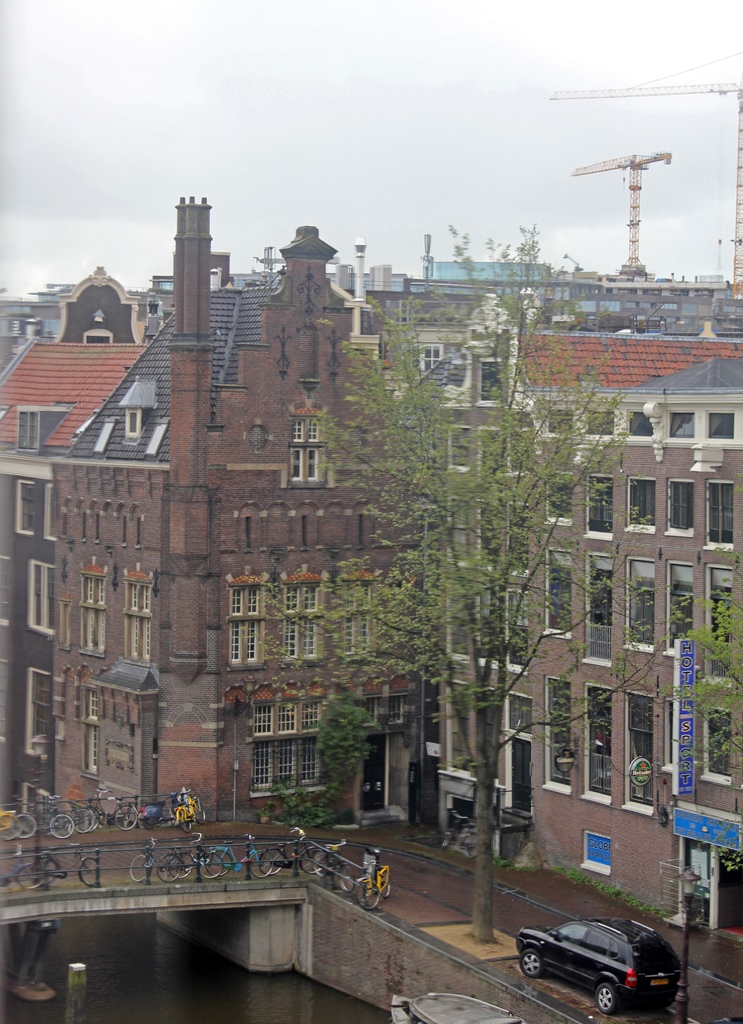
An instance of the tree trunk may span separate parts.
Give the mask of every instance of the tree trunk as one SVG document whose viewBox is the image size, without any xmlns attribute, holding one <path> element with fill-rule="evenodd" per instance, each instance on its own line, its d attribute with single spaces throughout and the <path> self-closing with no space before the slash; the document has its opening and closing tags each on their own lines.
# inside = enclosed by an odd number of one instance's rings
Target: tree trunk
<svg viewBox="0 0 743 1024">
<path fill-rule="evenodd" d="M 492 855 L 493 825 L 492 814 L 495 771 L 492 761 L 492 725 L 488 708 L 479 708 L 476 712 L 477 763 L 476 772 L 477 787 L 476 802 L 477 841 L 475 871 L 475 887 L 472 923 L 472 933 L 476 940 L 484 942 L 492 941 L 492 913 L 493 859 Z"/>
</svg>

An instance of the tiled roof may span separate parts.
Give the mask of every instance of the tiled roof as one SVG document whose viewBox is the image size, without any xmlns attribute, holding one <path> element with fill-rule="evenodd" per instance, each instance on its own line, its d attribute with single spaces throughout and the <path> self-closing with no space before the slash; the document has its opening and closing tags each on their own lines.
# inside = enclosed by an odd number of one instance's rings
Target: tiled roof
<svg viewBox="0 0 743 1024">
<path fill-rule="evenodd" d="M 719 358 L 724 359 L 740 358 L 743 354 L 743 342 L 737 341 L 671 337 L 659 335 L 616 335 L 555 334 L 539 336 L 549 345 L 549 341 L 559 346 L 566 370 L 582 377 L 598 374 L 598 379 L 603 386 L 622 389 L 634 387 L 685 369 L 694 364 Z M 538 363 L 540 356 L 536 352 L 535 357 Z"/>
<path fill-rule="evenodd" d="M 29 347 L 10 370 L 0 386 L 0 405 L 10 407 L 0 423 L 0 443 L 16 445 L 18 430 L 18 406 L 60 406 L 61 419 L 48 438 L 40 438 L 43 447 L 64 448 L 71 444 L 75 432 L 106 399 L 143 350 L 139 346 L 125 345 L 108 346 L 63 344 L 39 341 Z"/>
<path fill-rule="evenodd" d="M 175 328 L 172 316 L 145 351 L 127 376 L 111 394 L 93 423 L 77 441 L 71 453 L 76 458 L 87 458 L 165 463 L 169 461 L 169 435 L 167 430 L 170 414 L 170 358 L 169 345 Z M 270 287 L 240 289 L 228 288 L 213 290 L 210 295 L 212 355 L 212 386 L 237 382 L 237 353 L 239 345 L 256 345 L 261 341 L 262 309 L 271 291 Z M 120 403 L 131 387 L 136 377 L 155 382 L 157 408 L 143 411 L 141 436 L 135 439 L 127 438 Z M 110 431 L 102 449 L 104 439 L 102 432 L 108 422 Z M 100 438 L 99 451 L 95 450 Z M 160 426 L 160 435 L 155 434 Z"/>
<path fill-rule="evenodd" d="M 639 387 L 647 391 L 658 385 L 662 385 L 664 391 L 689 392 L 695 391 L 716 392 L 732 391 L 739 393 L 743 392 L 743 360 L 736 360 L 728 358 L 714 358 L 706 362 L 694 364 L 685 369 L 656 380 L 652 380 Z"/>
</svg>

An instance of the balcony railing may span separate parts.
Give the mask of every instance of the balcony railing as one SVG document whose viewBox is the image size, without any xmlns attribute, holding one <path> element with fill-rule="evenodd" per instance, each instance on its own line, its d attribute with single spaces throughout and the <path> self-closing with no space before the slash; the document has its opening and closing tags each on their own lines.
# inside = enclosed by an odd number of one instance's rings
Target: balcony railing
<svg viewBox="0 0 743 1024">
<path fill-rule="evenodd" d="M 591 753 L 589 756 L 589 770 L 590 774 L 589 783 L 590 790 L 596 792 L 607 793 L 611 793 L 611 757 L 605 754 L 597 753 Z"/>
<path fill-rule="evenodd" d="M 611 661 L 611 635 L 612 627 L 607 625 L 601 625 L 589 623 L 588 628 L 588 645 L 589 657 L 599 660 L 607 661 Z"/>
</svg>

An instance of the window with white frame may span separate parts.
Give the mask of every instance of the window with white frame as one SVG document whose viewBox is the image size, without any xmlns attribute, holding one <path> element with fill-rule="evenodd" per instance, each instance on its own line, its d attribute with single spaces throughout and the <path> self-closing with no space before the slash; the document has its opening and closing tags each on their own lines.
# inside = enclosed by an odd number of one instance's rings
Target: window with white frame
<svg viewBox="0 0 743 1024">
<path fill-rule="evenodd" d="M 142 430 L 142 408 L 127 408 L 125 414 L 125 437 L 128 439 L 137 439 L 141 436 Z"/>
<path fill-rule="evenodd" d="M 644 478 L 632 478 L 629 482 L 628 497 L 629 501 L 628 522 L 631 526 L 640 527 L 647 529 L 654 528 L 656 524 L 656 479 Z"/>
<path fill-rule="evenodd" d="M 528 622 L 525 590 L 517 588 L 510 588 L 507 593 L 507 609 L 508 661 L 511 666 L 524 666 L 527 662 L 529 650 L 528 631 Z"/>
<path fill-rule="evenodd" d="M 627 765 L 631 764 L 636 758 L 641 757 L 653 765 L 653 697 L 639 694 L 627 694 Z M 654 787 L 652 778 L 644 785 L 640 785 L 628 776 L 629 801 L 652 806 L 654 798 Z"/>
<path fill-rule="evenodd" d="M 605 794 L 611 794 L 612 721 L 612 694 L 610 690 L 601 687 L 589 686 L 587 692 L 588 761 L 588 774 L 587 787 L 589 791 Z"/>
<path fill-rule="evenodd" d="M 614 432 L 615 420 L 615 414 L 613 410 L 597 410 L 588 413 L 586 419 L 586 430 L 588 435 L 593 436 L 612 436 Z"/>
<path fill-rule="evenodd" d="M 586 628 L 587 656 L 592 659 L 611 662 L 612 656 L 613 594 L 613 558 L 605 555 L 590 555 L 588 569 L 588 620 Z"/>
<path fill-rule="evenodd" d="M 46 483 L 44 493 L 44 539 L 55 540 L 56 538 L 53 532 L 54 510 L 54 485 L 51 483 Z"/>
<path fill-rule="evenodd" d="M 693 567 L 689 565 L 676 563 L 668 563 L 667 569 L 668 575 L 668 627 L 667 631 L 669 648 L 673 648 L 674 640 L 686 637 L 693 626 Z"/>
<path fill-rule="evenodd" d="M 36 669 L 28 669 L 28 708 L 27 731 L 27 751 L 31 753 L 31 738 L 38 735 L 44 735 L 51 740 L 51 728 L 52 678 L 50 674 Z"/>
<path fill-rule="evenodd" d="M 258 701 L 254 703 L 253 734 L 262 738 L 253 742 L 253 775 L 251 789 L 256 790 L 270 790 L 277 782 L 289 785 L 309 785 L 317 782 L 319 775 L 319 762 L 315 734 L 320 722 L 321 701 L 315 699 L 301 702 L 270 701 Z"/>
<path fill-rule="evenodd" d="M 654 640 L 655 608 L 655 567 L 654 562 L 637 559 L 628 562 L 628 643 L 633 644 L 652 645 Z"/>
<path fill-rule="evenodd" d="M 61 647 L 69 648 L 71 644 L 71 602 L 68 596 L 60 598 L 59 605 L 58 642 Z"/>
<path fill-rule="evenodd" d="M 54 566 L 32 560 L 29 560 L 29 576 L 28 609 L 27 623 L 31 628 L 50 633 L 54 632 Z"/>
<path fill-rule="evenodd" d="M 97 689 L 90 687 L 82 687 L 83 707 L 82 711 L 83 733 L 82 769 L 84 773 L 97 774 L 99 766 L 99 694 Z"/>
<path fill-rule="evenodd" d="M 388 724 L 400 724 L 405 721 L 406 694 L 397 693 L 395 694 L 390 694 L 388 700 Z"/>
<path fill-rule="evenodd" d="M 317 483 L 322 479 L 322 467 L 321 460 L 322 446 L 320 442 L 320 430 L 318 418 L 292 418 L 291 425 L 290 464 L 290 477 L 292 482 Z"/>
<path fill-rule="evenodd" d="M 125 591 L 125 656 L 137 660 L 150 661 L 151 636 L 151 603 L 152 585 L 150 581 L 143 581 L 127 579 Z"/>
<path fill-rule="evenodd" d="M 451 428 L 450 437 L 450 463 L 453 468 L 460 469 L 466 469 L 470 467 L 471 451 L 471 429 L 467 426 L 456 425 Z"/>
<path fill-rule="evenodd" d="M 652 437 L 653 433 L 653 427 L 652 423 L 645 413 L 640 411 L 636 411 L 629 414 L 629 432 L 630 436 L 639 437 Z"/>
<path fill-rule="evenodd" d="M 570 786 L 570 774 L 562 770 L 559 762 L 572 747 L 570 731 L 571 717 L 571 690 L 569 681 L 557 678 L 547 678 L 547 703 L 548 719 L 546 731 L 546 747 L 547 781 L 567 786 Z"/>
<path fill-rule="evenodd" d="M 611 477 L 601 476 L 592 476 L 589 481 L 588 508 L 588 528 L 589 532 L 605 534 L 611 534 L 613 530 L 613 481 Z"/>
<path fill-rule="evenodd" d="M 21 450 L 33 450 L 35 451 L 39 449 L 40 428 L 40 412 L 36 410 L 20 410 L 18 416 L 18 448 Z"/>
<path fill-rule="evenodd" d="M 319 609 L 319 586 L 315 584 L 286 585 L 284 597 L 284 652 L 287 657 L 298 659 L 315 659 L 319 653 L 319 625 L 316 617 Z"/>
<path fill-rule="evenodd" d="M 717 412 L 708 414 L 708 435 L 710 439 L 730 439 L 734 438 L 735 414 L 731 412 Z"/>
<path fill-rule="evenodd" d="M 569 553 L 555 550 L 549 552 L 547 587 L 547 624 L 550 629 L 564 633 L 570 633 L 572 621 L 572 559 Z"/>
<path fill-rule="evenodd" d="M 707 543 L 712 544 L 733 544 L 733 506 L 734 484 L 729 482 L 707 481 Z"/>
<path fill-rule="evenodd" d="M 500 383 L 500 365 L 498 361 L 494 360 L 480 360 L 479 366 L 480 386 L 479 393 L 480 401 L 491 401 L 495 400 Z"/>
<path fill-rule="evenodd" d="M 426 344 L 422 346 L 421 357 L 421 368 L 424 373 L 429 372 L 443 357 L 443 346 L 440 344 Z"/>
<path fill-rule="evenodd" d="M 242 586 L 234 585 L 229 588 L 230 611 L 229 618 L 230 639 L 229 644 L 229 660 L 232 665 L 255 663 L 261 661 L 264 624 L 264 599 L 263 588 L 259 585 Z"/>
<path fill-rule="evenodd" d="M 693 412 L 680 412 L 671 414 L 670 423 L 669 436 L 673 438 L 693 438 L 695 435 L 695 417 Z"/>
<path fill-rule="evenodd" d="M 732 572 L 730 568 L 716 567 L 712 566 L 708 568 L 707 592 L 708 596 L 706 614 L 707 622 L 711 629 L 712 635 L 711 649 L 707 653 L 707 671 L 711 676 L 726 677 L 730 667 L 728 646 L 732 639 L 731 605 L 732 599 Z"/>
<path fill-rule="evenodd" d="M 549 519 L 559 521 L 567 524 L 572 521 L 572 508 L 573 502 L 574 480 L 572 476 L 567 474 L 556 474 L 551 484 L 547 502 Z"/>
<path fill-rule="evenodd" d="M 725 709 L 710 709 L 705 716 L 705 748 L 706 762 L 705 767 L 708 774 L 717 775 L 729 779 L 731 774 L 732 754 L 732 717 L 731 712 Z"/>
<path fill-rule="evenodd" d="M 369 606 L 371 591 L 371 585 L 366 583 L 352 582 L 347 584 L 345 592 L 346 612 L 344 627 L 344 654 L 349 655 L 359 655 L 365 653 L 368 648 L 370 633 L 370 621 Z"/>
<path fill-rule="evenodd" d="M 532 727 L 532 698 L 521 694 L 511 693 L 508 699 L 508 719 L 509 729 L 515 733 L 530 735 Z"/>
<path fill-rule="evenodd" d="M 0 556 L 0 624 L 9 624 L 10 614 L 11 574 L 11 561 L 9 556 Z"/>
<path fill-rule="evenodd" d="M 366 715 L 366 720 L 370 723 L 375 724 L 379 723 L 381 711 L 381 695 L 368 696 L 364 698 L 364 707 Z"/>
<path fill-rule="evenodd" d="M 668 529 L 675 530 L 692 531 L 694 523 L 693 509 L 694 497 L 694 485 L 692 481 L 682 480 L 670 480 L 668 484 Z"/>
<path fill-rule="evenodd" d="M 33 481 L 19 480 L 17 484 L 16 515 L 16 532 L 33 535 L 35 526 L 35 485 Z"/>
<path fill-rule="evenodd" d="M 106 612 L 105 575 L 82 573 L 81 578 L 81 601 L 80 605 L 81 625 L 81 633 L 80 648 L 98 653 L 103 652 L 105 648 L 105 624 Z"/>
</svg>

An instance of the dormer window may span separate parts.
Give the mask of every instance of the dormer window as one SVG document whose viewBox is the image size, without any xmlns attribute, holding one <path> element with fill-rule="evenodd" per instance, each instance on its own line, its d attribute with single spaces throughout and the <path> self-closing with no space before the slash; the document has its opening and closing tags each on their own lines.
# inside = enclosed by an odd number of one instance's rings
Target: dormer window
<svg viewBox="0 0 743 1024">
<path fill-rule="evenodd" d="M 126 410 L 126 418 L 125 435 L 127 439 L 135 439 L 140 437 L 142 432 L 142 412 L 141 408 L 130 408 Z"/>
<path fill-rule="evenodd" d="M 40 415 L 39 411 L 33 410 L 20 410 L 18 416 L 18 448 L 21 450 L 39 450 L 39 437 Z"/>
</svg>

